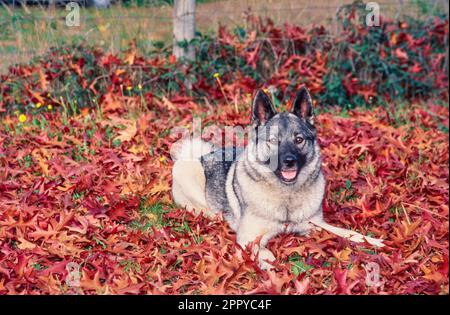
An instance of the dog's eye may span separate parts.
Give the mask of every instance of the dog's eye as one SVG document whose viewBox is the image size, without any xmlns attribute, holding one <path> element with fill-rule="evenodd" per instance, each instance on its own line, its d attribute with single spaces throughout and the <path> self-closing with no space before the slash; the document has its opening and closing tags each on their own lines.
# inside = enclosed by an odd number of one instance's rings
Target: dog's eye
<svg viewBox="0 0 450 315">
<path fill-rule="evenodd" d="M 270 137 L 268 140 L 269 143 L 273 145 L 278 144 L 278 139 L 275 137 Z"/>
<path fill-rule="evenodd" d="M 295 139 L 295 143 L 297 144 L 301 144 L 304 140 L 301 136 L 296 136 Z"/>
</svg>

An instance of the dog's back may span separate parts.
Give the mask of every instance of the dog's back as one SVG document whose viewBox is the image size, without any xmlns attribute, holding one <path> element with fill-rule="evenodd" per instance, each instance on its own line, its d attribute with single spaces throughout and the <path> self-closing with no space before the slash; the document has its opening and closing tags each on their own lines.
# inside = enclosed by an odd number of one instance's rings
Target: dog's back
<svg viewBox="0 0 450 315">
<path fill-rule="evenodd" d="M 201 161 L 204 171 L 206 183 L 205 192 L 207 205 L 214 211 L 223 211 L 225 214 L 231 211 L 230 205 L 226 191 L 226 185 L 228 174 L 233 164 L 244 150 L 241 148 L 234 148 L 222 148 L 214 151 L 201 157 Z"/>
</svg>

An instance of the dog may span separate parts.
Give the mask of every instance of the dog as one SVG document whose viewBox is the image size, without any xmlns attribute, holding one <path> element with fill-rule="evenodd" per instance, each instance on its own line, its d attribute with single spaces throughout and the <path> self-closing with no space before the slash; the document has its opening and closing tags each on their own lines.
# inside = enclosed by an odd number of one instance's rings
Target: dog
<svg viewBox="0 0 450 315">
<path fill-rule="evenodd" d="M 257 258 L 261 269 L 268 269 L 275 257 L 266 247 L 269 240 L 280 233 L 291 233 L 306 234 L 314 228 L 321 228 L 356 242 L 366 242 L 379 247 L 383 246 L 382 240 L 364 236 L 356 232 L 327 224 L 323 218 L 322 203 L 325 192 L 326 181 L 322 172 L 320 148 L 318 142 L 311 96 L 306 87 L 301 87 L 295 97 L 290 110 L 286 112 L 277 112 L 269 96 L 262 90 L 258 90 L 255 94 L 252 106 L 250 134 L 248 144 L 245 148 L 216 148 L 211 144 L 198 139 L 185 139 L 174 156 L 172 195 L 175 203 L 189 210 L 202 211 L 209 217 L 221 212 L 237 236 L 237 243 L 244 247 L 252 242 L 255 254 L 259 251 Z M 253 243 L 259 238 L 259 246 Z"/>
</svg>

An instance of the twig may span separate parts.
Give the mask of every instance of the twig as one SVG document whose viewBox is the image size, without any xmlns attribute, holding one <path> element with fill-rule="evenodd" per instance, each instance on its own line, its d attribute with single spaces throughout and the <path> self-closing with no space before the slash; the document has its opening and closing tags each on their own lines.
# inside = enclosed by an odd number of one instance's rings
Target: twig
<svg viewBox="0 0 450 315">
<path fill-rule="evenodd" d="M 11 17 L 12 16 L 13 16 L 12 10 L 2 1 L 0 1 L 0 2 L 5 9 Z"/>
<path fill-rule="evenodd" d="M 402 204 L 402 208 L 406 218 L 408 225 L 412 224 L 411 223 L 410 219 L 409 218 L 408 214 L 402 202 L 401 206 Z"/>
<path fill-rule="evenodd" d="M 221 91 L 224 97 L 227 104 L 227 105 L 231 107 L 231 105 L 227 97 L 223 87 L 219 76 L 217 75 L 215 75 L 216 81 L 217 81 Z"/>
<path fill-rule="evenodd" d="M 445 216 L 438 214 L 429 210 L 413 204 L 409 204 L 409 203 L 404 202 L 401 204 L 403 204 L 414 207 L 421 210 L 437 216 L 443 218 L 445 218 Z"/>
</svg>

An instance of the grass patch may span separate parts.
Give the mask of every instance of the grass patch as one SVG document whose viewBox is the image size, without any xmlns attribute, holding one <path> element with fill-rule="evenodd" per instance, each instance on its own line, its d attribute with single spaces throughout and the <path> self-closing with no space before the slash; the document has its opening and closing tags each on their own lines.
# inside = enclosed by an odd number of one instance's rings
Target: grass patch
<svg viewBox="0 0 450 315">
<path fill-rule="evenodd" d="M 164 219 L 164 214 L 168 211 L 164 209 L 163 204 L 158 202 L 154 204 L 148 205 L 146 198 L 142 198 L 140 202 L 139 207 L 140 218 L 131 222 L 130 224 L 130 228 L 139 230 L 143 232 L 151 231 L 152 227 L 159 228 L 163 227 L 168 225 L 168 221 Z"/>
<path fill-rule="evenodd" d="M 303 273 L 307 273 L 310 270 L 314 268 L 314 267 L 307 264 L 304 260 L 304 258 L 297 253 L 295 253 L 289 257 L 288 261 L 291 265 L 291 272 L 296 276 L 297 276 Z"/>
</svg>

